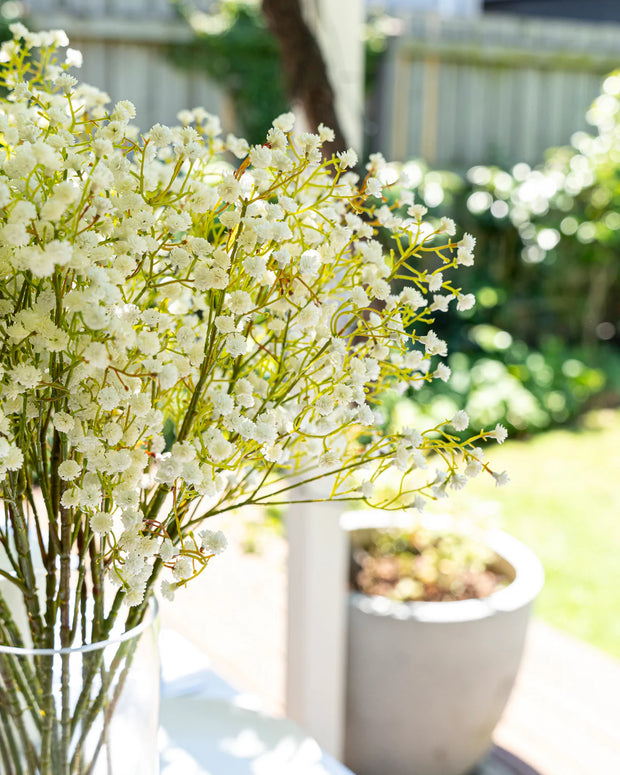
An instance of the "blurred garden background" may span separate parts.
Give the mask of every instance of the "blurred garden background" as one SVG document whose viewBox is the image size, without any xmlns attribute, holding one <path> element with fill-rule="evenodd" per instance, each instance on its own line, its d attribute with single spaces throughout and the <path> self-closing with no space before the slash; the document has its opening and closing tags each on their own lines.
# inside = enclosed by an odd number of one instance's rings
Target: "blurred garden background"
<svg viewBox="0 0 620 775">
<path fill-rule="evenodd" d="M 421 415 L 444 419 L 465 408 L 474 427 L 506 425 L 511 440 L 492 454 L 509 473 L 513 484 L 499 491 L 477 481 L 456 499 L 454 508 L 493 514 L 503 526 L 538 552 L 548 578 L 537 612 L 544 620 L 620 658 L 620 474 L 620 71 L 620 10 L 612 3 L 427 2 L 368 3 L 362 30 L 365 42 L 365 94 L 357 109 L 364 128 L 364 158 L 378 151 L 404 168 L 416 201 L 428 208 L 431 220 L 448 216 L 477 239 L 476 261 L 463 292 L 476 294 L 475 308 L 451 315 L 437 332 L 449 342 L 451 381 L 401 395 L 385 395 L 385 423 L 415 425 Z M 276 42 L 256 1 L 87 0 L 10 0 L 0 5 L 3 28 L 18 18 L 39 28 L 62 27 L 85 56 L 82 79 L 135 102 L 142 130 L 156 122 L 175 123 L 177 111 L 200 104 L 221 118 L 224 129 L 261 143 L 273 117 L 290 107 Z M 261 541 L 254 518 L 249 547 L 260 551 Z M 272 515 L 264 517 L 265 529 L 279 529 Z"/>
</svg>

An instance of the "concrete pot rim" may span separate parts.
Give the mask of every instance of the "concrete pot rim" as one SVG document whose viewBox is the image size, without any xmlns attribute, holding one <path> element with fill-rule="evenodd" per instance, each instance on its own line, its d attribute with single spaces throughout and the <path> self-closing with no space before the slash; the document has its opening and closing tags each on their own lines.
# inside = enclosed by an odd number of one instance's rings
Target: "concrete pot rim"
<svg viewBox="0 0 620 775">
<path fill-rule="evenodd" d="M 544 583 L 544 570 L 537 556 L 519 540 L 501 530 L 491 530 L 484 537 L 490 548 L 511 565 L 515 573 L 515 578 L 509 585 L 485 598 L 459 601 L 439 602 L 399 602 L 380 596 L 370 596 L 356 591 L 350 594 L 350 605 L 365 613 L 401 620 L 448 624 L 489 618 L 499 614 L 517 611 L 531 604 L 541 591 Z M 400 514 L 369 511 L 346 512 L 341 518 L 341 526 L 347 532 L 363 529 L 378 529 L 411 525 L 411 516 Z"/>
</svg>

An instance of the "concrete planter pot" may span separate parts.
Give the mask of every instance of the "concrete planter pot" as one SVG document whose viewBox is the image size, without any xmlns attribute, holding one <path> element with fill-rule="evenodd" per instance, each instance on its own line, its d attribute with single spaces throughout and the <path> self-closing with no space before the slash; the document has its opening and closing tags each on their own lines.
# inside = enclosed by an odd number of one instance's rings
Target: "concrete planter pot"
<svg viewBox="0 0 620 775">
<path fill-rule="evenodd" d="M 349 603 L 345 753 L 345 763 L 360 775 L 466 775 L 482 759 L 492 743 L 492 734 L 511 692 L 522 654 L 531 605 L 543 586 L 543 568 L 534 554 L 515 538 L 498 531 L 488 535 L 488 542 L 513 581 L 505 588 L 484 599 L 453 602 L 398 603 L 382 597 L 351 593 Z M 354 546 L 360 529 L 379 526 L 375 516 L 361 512 L 344 521 Z"/>
</svg>

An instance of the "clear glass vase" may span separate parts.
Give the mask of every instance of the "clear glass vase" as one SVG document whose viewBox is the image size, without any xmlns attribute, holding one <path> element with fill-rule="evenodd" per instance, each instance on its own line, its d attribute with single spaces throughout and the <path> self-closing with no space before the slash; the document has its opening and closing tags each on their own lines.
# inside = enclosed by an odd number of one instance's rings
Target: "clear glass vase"
<svg viewBox="0 0 620 775">
<path fill-rule="evenodd" d="M 159 709 L 159 670 L 157 605 L 153 599 L 141 624 L 123 634 L 87 646 L 53 649 L 16 648 L 0 644 L 0 774 L 5 775 L 157 775 L 159 768 L 157 741 Z"/>
</svg>

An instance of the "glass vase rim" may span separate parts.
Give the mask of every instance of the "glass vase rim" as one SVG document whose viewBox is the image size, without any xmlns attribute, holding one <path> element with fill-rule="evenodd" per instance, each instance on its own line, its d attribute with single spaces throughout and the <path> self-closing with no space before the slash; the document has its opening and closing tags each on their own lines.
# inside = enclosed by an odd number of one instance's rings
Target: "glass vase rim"
<svg viewBox="0 0 620 775">
<path fill-rule="evenodd" d="M 155 596 L 151 596 L 147 605 L 147 611 L 143 620 L 139 624 L 127 631 L 96 642 L 77 646 L 54 648 L 43 648 L 8 646 L 0 644 L 0 653 L 17 657 L 28 656 L 39 656 L 74 655 L 88 653 L 104 649 L 114 644 L 119 644 L 136 638 L 148 629 L 157 621 L 159 614 L 159 604 Z"/>
</svg>

